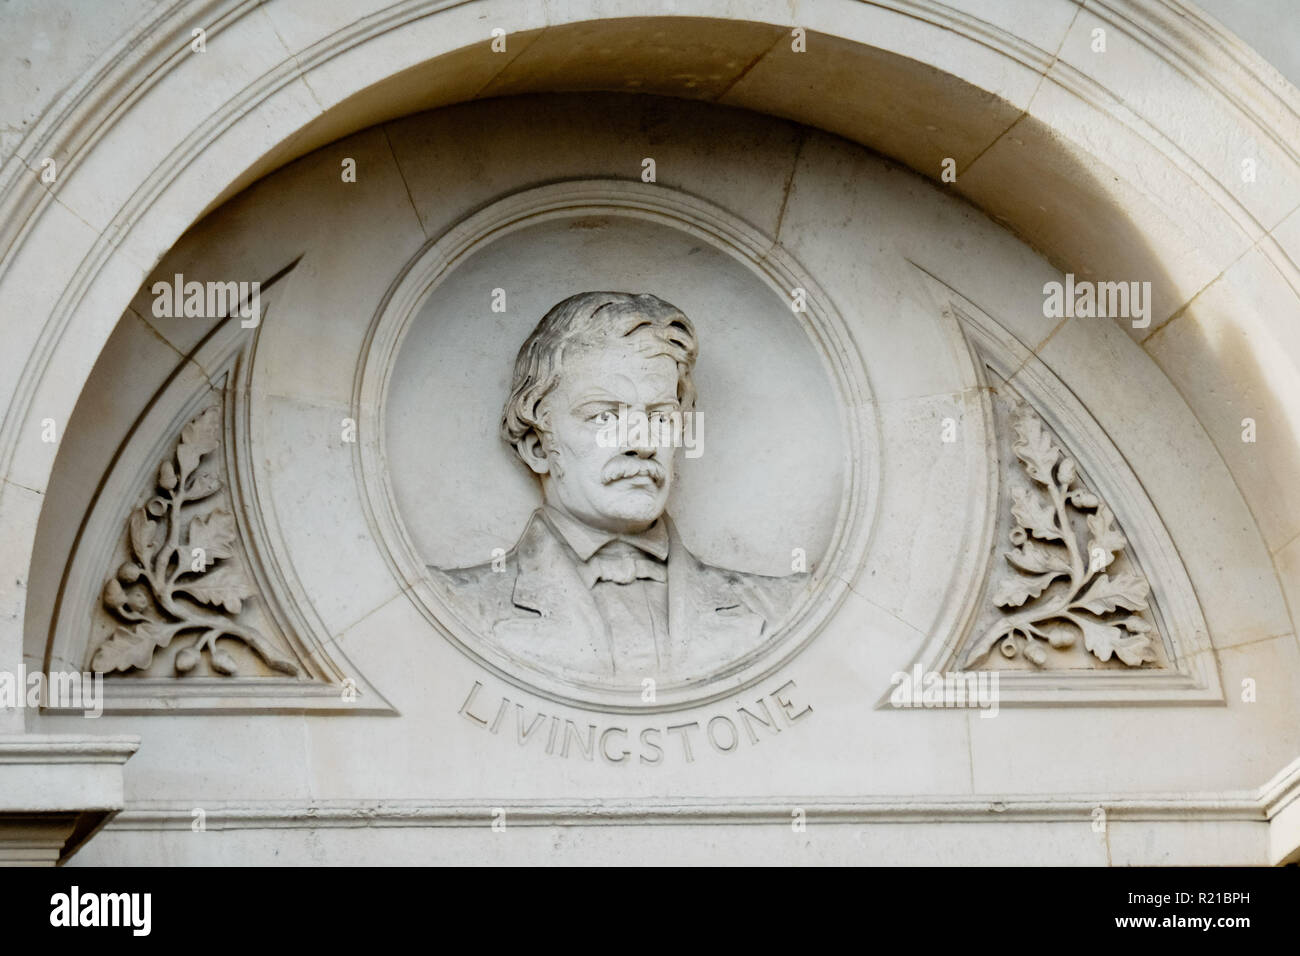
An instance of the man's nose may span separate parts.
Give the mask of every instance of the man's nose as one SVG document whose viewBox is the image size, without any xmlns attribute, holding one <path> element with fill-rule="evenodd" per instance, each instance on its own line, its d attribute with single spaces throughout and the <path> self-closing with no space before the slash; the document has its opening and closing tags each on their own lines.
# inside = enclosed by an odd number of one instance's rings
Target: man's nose
<svg viewBox="0 0 1300 956">
<path fill-rule="evenodd" d="M 623 454 L 646 459 L 653 457 L 658 450 L 648 417 L 642 410 L 629 411 L 629 426 L 627 432 L 627 446 Z"/>
</svg>

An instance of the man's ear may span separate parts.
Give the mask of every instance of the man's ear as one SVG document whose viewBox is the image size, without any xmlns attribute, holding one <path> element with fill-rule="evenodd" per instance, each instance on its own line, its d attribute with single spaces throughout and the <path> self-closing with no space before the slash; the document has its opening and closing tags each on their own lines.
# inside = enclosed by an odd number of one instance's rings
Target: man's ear
<svg viewBox="0 0 1300 956">
<path fill-rule="evenodd" d="M 532 428 L 516 445 L 516 451 L 520 457 L 535 474 L 542 475 L 549 473 L 550 469 L 549 460 L 540 435 L 536 430 Z"/>
</svg>

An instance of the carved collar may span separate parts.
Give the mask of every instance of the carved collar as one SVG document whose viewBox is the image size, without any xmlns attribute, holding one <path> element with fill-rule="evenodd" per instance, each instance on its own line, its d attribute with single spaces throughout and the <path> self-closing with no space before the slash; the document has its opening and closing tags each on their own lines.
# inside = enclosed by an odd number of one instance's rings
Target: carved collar
<svg viewBox="0 0 1300 956">
<path fill-rule="evenodd" d="M 629 544 L 662 562 L 667 560 L 670 548 L 669 533 L 662 517 L 640 534 L 616 534 L 589 527 L 550 506 L 544 506 L 541 510 L 548 523 L 569 546 L 581 561 L 586 562 L 598 551 L 612 541 L 621 541 Z"/>
</svg>

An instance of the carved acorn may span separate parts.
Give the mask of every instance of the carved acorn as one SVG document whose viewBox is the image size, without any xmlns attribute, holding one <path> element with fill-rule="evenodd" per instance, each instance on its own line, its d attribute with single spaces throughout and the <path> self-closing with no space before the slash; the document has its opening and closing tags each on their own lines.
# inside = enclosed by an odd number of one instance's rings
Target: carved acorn
<svg viewBox="0 0 1300 956">
<path fill-rule="evenodd" d="M 111 578 L 106 582 L 103 594 L 103 601 L 106 607 L 115 609 L 124 606 L 127 600 L 126 593 L 116 578 Z"/>
<path fill-rule="evenodd" d="M 1049 643 L 1053 648 L 1061 649 L 1073 646 L 1076 641 L 1076 635 L 1069 627 L 1058 626 L 1047 629 Z"/>
<path fill-rule="evenodd" d="M 159 486 L 168 491 L 172 491 L 177 485 L 177 476 L 173 465 L 170 460 L 164 460 L 160 466 L 158 477 L 158 482 Z"/>
<path fill-rule="evenodd" d="M 233 657 L 224 650 L 214 650 L 211 654 L 211 661 L 212 667 L 220 673 L 228 676 L 233 675 L 237 672 L 237 664 Z"/>
<path fill-rule="evenodd" d="M 197 664 L 199 660 L 199 654 L 192 648 L 184 648 L 176 655 L 174 664 L 177 671 L 183 673 L 191 671 Z"/>
<path fill-rule="evenodd" d="M 1100 504 L 1099 498 L 1094 494 L 1080 488 L 1070 492 L 1067 498 L 1070 504 L 1081 509 L 1090 509 L 1097 508 Z"/>
</svg>

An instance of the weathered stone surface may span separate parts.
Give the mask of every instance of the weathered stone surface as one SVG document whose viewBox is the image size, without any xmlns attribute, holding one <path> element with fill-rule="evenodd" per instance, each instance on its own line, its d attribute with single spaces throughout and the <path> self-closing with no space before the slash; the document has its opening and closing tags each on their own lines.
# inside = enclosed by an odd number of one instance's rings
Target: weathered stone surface
<svg viewBox="0 0 1300 956">
<path fill-rule="evenodd" d="M 150 10 L 123 44 L 41 65 L 86 73 L 83 90 L 139 90 L 136 100 L 70 95 L 41 113 L 0 94 L 0 224 L 0 402 L 0 679 L 1 764 L 0 855 L 24 863 L 57 860 L 94 821 L 125 808 L 76 858 L 97 863 L 450 860 L 471 851 L 502 862 L 607 861 L 642 852 L 698 863 L 701 826 L 730 861 L 1264 863 L 1295 854 L 1300 648 L 1287 598 L 1299 593 L 1295 477 L 1300 170 L 1295 93 L 1192 12 L 1135 0 L 1122 18 L 1071 3 L 963 0 L 911 12 L 833 0 L 800 6 L 683 0 L 671 18 L 636 0 L 517 5 L 479 0 L 376 27 L 383 5 L 269 1 L 212 32 L 208 54 L 172 55 L 185 9 Z M 1048 289 L 1138 282 L 1141 314 L 1054 313 Z M 512 376 L 521 343 L 556 308 L 586 331 L 559 323 Z M 99 678 L 95 722 L 53 677 Z M 667 447 L 634 431 L 658 417 L 693 416 Z M 194 806 L 221 835 L 189 840 Z M 495 823 L 525 834 L 485 851 Z M 259 294 L 211 306 L 228 282 Z M 193 310 L 169 290 L 200 282 Z M 21 674 L 49 691 L 28 703 Z M 40 182 L 47 154 L 62 172 Z M 1103 25 L 1111 53 L 1091 49 Z"/>
</svg>

